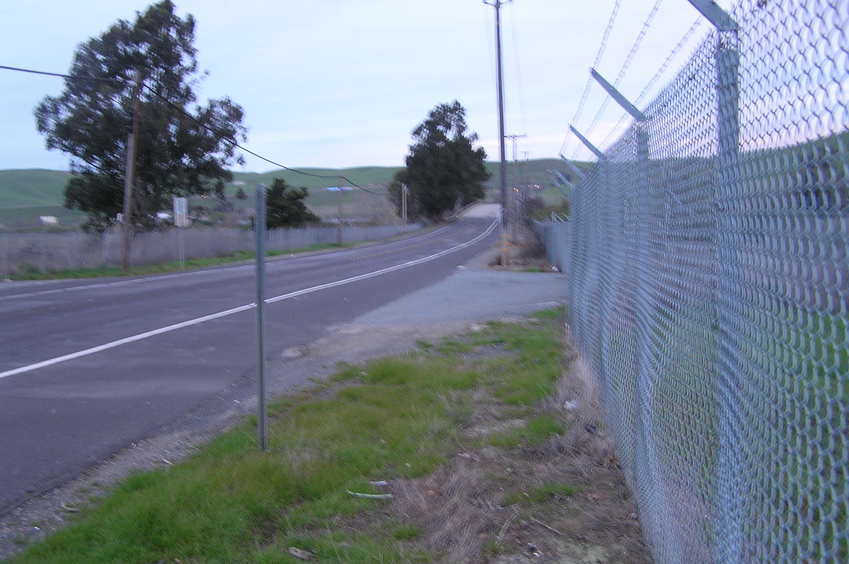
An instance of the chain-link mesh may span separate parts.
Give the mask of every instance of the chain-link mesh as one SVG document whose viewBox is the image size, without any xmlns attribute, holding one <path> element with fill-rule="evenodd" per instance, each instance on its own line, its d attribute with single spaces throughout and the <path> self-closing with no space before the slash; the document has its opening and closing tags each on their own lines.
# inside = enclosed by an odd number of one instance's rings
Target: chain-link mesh
<svg viewBox="0 0 849 564">
<path fill-rule="evenodd" d="M 568 250 L 557 260 L 570 276 L 570 325 L 574 338 L 599 381 L 608 423 L 618 443 L 619 458 L 637 495 L 643 525 L 657 562 L 849 562 L 849 256 L 849 0 L 748 0 L 731 12 L 738 31 L 712 31 L 674 80 L 643 110 L 649 120 L 633 124 L 573 192 L 570 223 L 546 225 L 547 241 L 568 240 Z"/>
</svg>

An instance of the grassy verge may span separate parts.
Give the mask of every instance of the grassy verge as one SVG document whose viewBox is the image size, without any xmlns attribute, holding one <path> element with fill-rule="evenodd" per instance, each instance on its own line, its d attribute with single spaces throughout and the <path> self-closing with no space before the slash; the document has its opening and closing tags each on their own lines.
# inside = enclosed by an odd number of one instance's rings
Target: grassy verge
<svg viewBox="0 0 849 564">
<path fill-rule="evenodd" d="M 125 274 L 120 267 L 111 267 L 67 269 L 43 272 L 32 265 L 22 272 L 11 275 L 10 280 L 40 280 L 73 279 L 103 277 L 136 276 L 169 273 L 189 269 L 205 268 L 252 260 L 256 253 L 240 251 L 223 256 L 185 260 L 182 265 L 179 261 L 174 261 L 157 264 L 131 267 Z M 304 248 L 266 251 L 266 256 L 270 257 L 352 246 L 352 244 L 344 244 L 329 243 L 312 245 Z"/>
<path fill-rule="evenodd" d="M 498 448 L 529 456 L 533 469 L 524 482 L 482 471 L 483 463 L 471 465 L 466 482 L 468 489 L 488 484 L 498 495 L 482 516 L 505 510 L 510 514 L 497 525 L 464 526 L 477 547 L 470 552 L 478 559 L 502 551 L 506 532 L 526 503 L 565 499 L 580 488 L 540 471 L 537 450 L 564 428 L 547 401 L 562 370 L 562 308 L 539 313 L 520 324 L 494 323 L 461 338 L 422 347 L 421 352 L 342 368 L 334 378 L 315 389 L 296 396 L 279 398 L 270 408 L 269 453 L 257 452 L 253 420 L 215 439 L 193 457 L 166 469 L 132 475 L 104 499 L 93 500 L 69 526 L 12 558 L 8 563 L 53 562 L 228 562 L 275 563 L 298 562 L 307 552 L 317 561 L 346 562 L 454 561 L 458 557 L 440 542 L 431 518 L 439 490 L 460 500 L 459 478 L 440 479 L 440 472 L 478 457 L 468 453 Z M 457 516 L 476 502 L 471 499 L 444 513 Z M 434 496 L 425 508 L 408 505 L 424 495 Z M 497 411 L 498 415 L 484 432 L 478 431 L 483 421 Z M 404 497 L 403 493 L 423 488 L 427 493 Z M 446 534 L 460 534 L 451 525 Z M 395 498 L 380 497 L 392 492 Z"/>
</svg>

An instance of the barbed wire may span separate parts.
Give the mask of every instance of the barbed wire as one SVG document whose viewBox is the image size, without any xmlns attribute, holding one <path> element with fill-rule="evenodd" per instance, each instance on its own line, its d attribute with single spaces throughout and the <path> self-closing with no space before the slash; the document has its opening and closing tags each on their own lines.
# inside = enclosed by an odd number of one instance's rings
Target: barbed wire
<svg viewBox="0 0 849 564">
<path fill-rule="evenodd" d="M 673 49 L 652 79 L 648 82 L 646 86 L 636 99 L 634 104 L 641 102 L 650 90 L 663 74 L 671 63 L 674 58 L 700 26 L 704 18 L 699 17 L 694 22 L 679 42 Z"/>
<path fill-rule="evenodd" d="M 656 1 L 640 31 L 616 78 L 613 83 L 613 87 L 618 87 L 636 53 L 640 46 L 663 0 L 656 0 Z M 610 101 L 610 96 L 605 96 L 599 109 L 592 121 L 585 134 L 588 138 L 593 133 L 595 128 L 600 120 Z"/>
<path fill-rule="evenodd" d="M 635 100 L 633 105 L 637 105 L 644 100 L 654 86 L 663 75 L 671 63 L 680 51 L 688 42 L 692 36 L 701 25 L 703 18 L 696 19 L 678 43 L 672 50 L 651 80 L 647 84 Z M 604 139 L 599 145 L 600 148 L 605 149 L 610 141 L 620 130 L 622 123 L 626 121 L 629 115 L 628 113 L 623 111 L 615 126 L 610 131 Z"/>
<path fill-rule="evenodd" d="M 611 32 L 619 10 L 621 1 L 616 0 L 598 51 L 594 62 L 591 68 L 597 68 L 600 62 L 606 47 L 607 41 Z M 580 117 L 590 89 L 593 81 L 592 77 L 588 76 L 583 93 L 574 117 L 571 123 L 575 124 Z M 571 135 L 567 135 L 561 147 L 561 153 L 562 153 Z"/>
</svg>

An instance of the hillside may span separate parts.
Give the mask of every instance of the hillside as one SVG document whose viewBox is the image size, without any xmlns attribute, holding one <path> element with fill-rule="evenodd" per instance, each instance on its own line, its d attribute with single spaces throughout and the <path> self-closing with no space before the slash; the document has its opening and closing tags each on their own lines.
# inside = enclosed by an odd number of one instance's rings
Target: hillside
<svg viewBox="0 0 849 564">
<path fill-rule="evenodd" d="M 70 176 L 68 172 L 42 169 L 16 169 L 12 170 L 0 170 L 0 223 L 10 227 L 38 225 L 38 216 L 47 215 L 57 216 L 62 225 L 74 225 L 84 221 L 84 214 L 63 208 L 63 190 Z M 234 197 L 240 187 L 249 195 L 257 182 L 270 185 L 275 177 L 280 177 L 295 187 L 306 186 L 310 192 L 308 203 L 310 207 L 327 215 L 338 203 L 338 194 L 324 189 L 337 186 L 340 173 L 351 182 L 342 180 L 343 186 L 355 184 L 369 191 L 384 195 L 386 187 L 400 167 L 387 167 L 368 166 L 343 169 L 315 168 L 296 169 L 306 174 L 282 169 L 260 173 L 234 171 L 234 182 L 227 185 L 225 194 L 237 209 L 249 205 L 251 198 L 240 201 Z M 508 185 L 523 181 L 539 187 L 539 193 L 547 199 L 560 198 L 560 192 L 555 187 L 551 170 L 559 170 L 566 176 L 566 166 L 557 159 L 537 159 L 516 164 L 508 163 Z M 489 189 L 497 191 L 499 164 L 495 162 L 486 162 L 487 168 L 493 176 L 489 183 Z M 355 194 L 364 192 L 345 192 L 345 204 L 356 200 Z"/>
</svg>

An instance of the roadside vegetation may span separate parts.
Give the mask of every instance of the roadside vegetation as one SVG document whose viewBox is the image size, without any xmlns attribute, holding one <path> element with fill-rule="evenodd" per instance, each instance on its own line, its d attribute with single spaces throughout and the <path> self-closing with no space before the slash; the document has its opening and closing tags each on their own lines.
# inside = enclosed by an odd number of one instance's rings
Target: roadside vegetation
<svg viewBox="0 0 849 564">
<path fill-rule="evenodd" d="M 11 280 L 51 280 L 127 276 L 138 276 L 158 274 L 218 266 L 247 261 L 254 259 L 255 253 L 239 251 L 224 256 L 184 260 L 182 264 L 178 261 L 173 261 L 150 265 L 130 267 L 126 273 L 118 266 L 112 267 L 69 269 L 43 272 L 34 266 L 9 276 Z M 266 251 L 266 256 L 271 257 L 353 246 L 353 244 L 320 244 L 298 249 L 272 250 Z"/>
<path fill-rule="evenodd" d="M 106 497 L 89 499 L 66 527 L 8 560 L 8 564 L 81 562 L 162 563 L 214 562 L 289 563 L 308 560 L 327 562 L 533 562 L 541 556 L 594 557 L 606 562 L 649 562 L 627 489 L 596 418 L 590 423 L 563 398 L 576 388 L 564 381 L 563 309 L 546 310 L 517 323 L 492 323 L 475 327 L 468 334 L 436 343 L 421 343 L 418 352 L 340 368 L 333 378 L 297 395 L 279 398 L 269 409 L 269 452 L 258 452 L 254 420 L 248 420 L 202 447 L 193 457 L 158 470 L 131 475 Z"/>
</svg>

